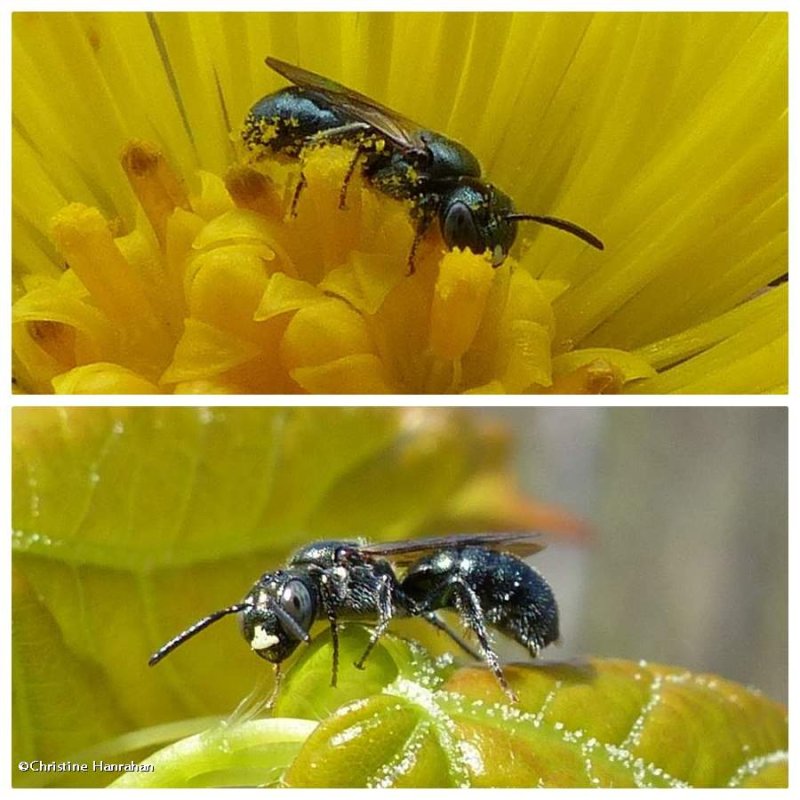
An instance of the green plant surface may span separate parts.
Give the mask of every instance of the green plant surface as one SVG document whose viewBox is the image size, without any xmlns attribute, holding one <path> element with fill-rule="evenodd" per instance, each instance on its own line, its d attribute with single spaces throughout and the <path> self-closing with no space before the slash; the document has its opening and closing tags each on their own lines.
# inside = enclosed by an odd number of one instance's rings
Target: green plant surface
<svg viewBox="0 0 800 800">
<path fill-rule="evenodd" d="M 194 736 L 188 737 L 149 757 L 146 762 L 152 773 L 128 772 L 114 782 L 113 788 L 197 788 L 230 786 L 234 787 L 279 785 L 282 775 L 316 724 L 309 720 L 273 718 L 252 721 L 239 725 L 228 726 L 223 721 Z"/>
<path fill-rule="evenodd" d="M 252 761 L 247 774 L 247 753 L 256 752 L 263 733 L 256 722 L 242 723 L 237 744 L 230 743 L 230 730 L 217 725 L 201 743 L 197 737 L 167 748 L 146 761 L 160 768 L 148 773 L 130 773 L 116 783 L 121 786 L 166 786 L 183 771 L 191 775 L 193 785 L 229 784 L 229 773 L 255 776 L 258 784 L 302 787 L 660 787 L 787 786 L 787 720 L 785 708 L 742 686 L 717 677 L 654 664 L 595 659 L 580 663 L 517 664 L 506 667 L 507 675 L 520 700 L 511 704 L 486 668 L 454 666 L 451 659 L 431 659 L 419 645 L 389 636 L 382 640 L 362 674 L 352 666 L 368 642 L 367 630 L 350 625 L 342 637 L 340 681 L 336 689 L 330 686 L 332 648 L 328 634 L 319 637 L 291 669 L 281 690 L 270 735 L 275 738 L 283 725 L 287 736 L 301 720 L 317 720 L 278 779 L 272 761 Z"/>
<path fill-rule="evenodd" d="M 204 614 L 239 600 L 263 572 L 278 567 L 299 544 L 328 537 L 387 539 L 461 529 L 464 520 L 489 522 L 498 527 L 536 527 L 540 509 L 516 493 L 508 470 L 506 441 L 471 417 L 448 410 L 315 408 L 29 408 L 15 409 L 13 423 L 13 762 L 62 760 L 117 744 L 116 761 L 148 755 L 154 744 L 130 735 L 176 721 L 228 714 L 268 666 L 250 653 L 232 620 L 224 621 L 150 670 L 146 659 L 158 646 Z M 13 769 L 18 785 L 105 783 L 108 776 L 19 773 Z M 502 489 L 495 496 L 485 490 L 488 482 Z M 553 522 L 553 513 L 542 508 L 543 520 Z"/>
</svg>

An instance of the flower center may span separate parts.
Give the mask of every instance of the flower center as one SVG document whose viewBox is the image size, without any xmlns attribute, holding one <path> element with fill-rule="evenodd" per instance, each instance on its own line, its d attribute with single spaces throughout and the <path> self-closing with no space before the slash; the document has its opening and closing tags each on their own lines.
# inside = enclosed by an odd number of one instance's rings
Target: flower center
<svg viewBox="0 0 800 800">
<path fill-rule="evenodd" d="M 551 357 L 555 325 L 551 304 L 556 286 L 534 279 L 511 258 L 493 269 L 491 255 L 446 249 L 436 220 L 416 238 L 414 201 L 391 197 L 363 177 L 351 147 L 327 145 L 306 151 L 300 160 L 271 153 L 250 154 L 223 177 L 201 172 L 198 191 L 191 192 L 155 146 L 134 140 L 124 149 L 122 166 L 143 213 L 132 232 L 118 237 L 97 210 L 74 204 L 58 214 L 52 223 L 52 237 L 68 266 L 60 278 L 34 282 L 15 305 L 15 355 L 19 380 L 27 390 L 73 392 L 399 393 L 617 391 L 626 379 L 625 371 L 597 353 L 588 358 Z"/>
</svg>

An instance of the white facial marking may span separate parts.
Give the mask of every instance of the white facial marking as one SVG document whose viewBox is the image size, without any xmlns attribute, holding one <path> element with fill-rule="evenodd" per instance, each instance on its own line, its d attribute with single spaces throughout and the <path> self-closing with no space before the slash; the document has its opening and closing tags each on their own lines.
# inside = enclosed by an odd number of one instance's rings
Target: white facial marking
<svg viewBox="0 0 800 800">
<path fill-rule="evenodd" d="M 279 643 L 279 638 L 274 635 L 268 634 L 263 626 L 259 625 L 254 628 L 253 632 L 253 636 L 250 643 L 251 649 L 256 650 L 254 651 L 267 649 Z"/>
</svg>

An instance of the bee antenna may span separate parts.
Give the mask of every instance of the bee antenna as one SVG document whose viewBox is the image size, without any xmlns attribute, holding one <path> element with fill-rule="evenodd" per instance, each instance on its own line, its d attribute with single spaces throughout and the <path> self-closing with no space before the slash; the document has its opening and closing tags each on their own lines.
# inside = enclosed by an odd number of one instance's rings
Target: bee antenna
<svg viewBox="0 0 800 800">
<path fill-rule="evenodd" d="M 556 217 L 513 213 L 506 216 L 505 219 L 511 221 L 533 221 L 565 231 L 579 238 L 599 250 L 604 250 L 604 245 L 602 241 L 584 228 L 572 222 Z"/>
<path fill-rule="evenodd" d="M 150 657 L 149 662 L 149 666 L 153 666 L 160 662 L 163 658 L 179 646 L 209 626 L 225 616 L 239 612 L 253 607 L 251 603 L 245 602 L 241 602 L 223 609 L 216 611 L 201 619 L 163 645 L 159 650 Z"/>
</svg>

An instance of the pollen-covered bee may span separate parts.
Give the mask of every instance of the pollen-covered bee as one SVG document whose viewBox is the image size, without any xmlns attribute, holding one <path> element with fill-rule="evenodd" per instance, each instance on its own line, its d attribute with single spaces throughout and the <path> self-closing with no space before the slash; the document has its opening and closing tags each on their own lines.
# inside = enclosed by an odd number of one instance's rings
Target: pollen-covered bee
<svg viewBox="0 0 800 800">
<path fill-rule="evenodd" d="M 327 144 L 351 144 L 355 150 L 343 183 L 339 204 L 344 209 L 348 182 L 360 161 L 365 179 L 378 190 L 396 199 L 410 200 L 416 235 L 409 256 L 409 275 L 414 273 L 414 257 L 418 244 L 436 218 L 447 248 L 468 249 L 477 254 L 489 253 L 494 267 L 501 266 L 516 238 L 518 221 L 529 220 L 564 230 L 600 250 L 605 246 L 596 236 L 574 223 L 557 217 L 517 213 L 510 197 L 482 178 L 478 159 L 463 145 L 439 133 L 429 130 L 366 96 L 312 72 L 268 56 L 265 63 L 295 85 L 265 96 L 251 107 L 242 134 L 246 146 L 255 152 L 267 148 L 293 158 L 301 158 L 305 148 Z M 292 205 L 293 214 L 306 180 L 302 173 Z"/>
</svg>

